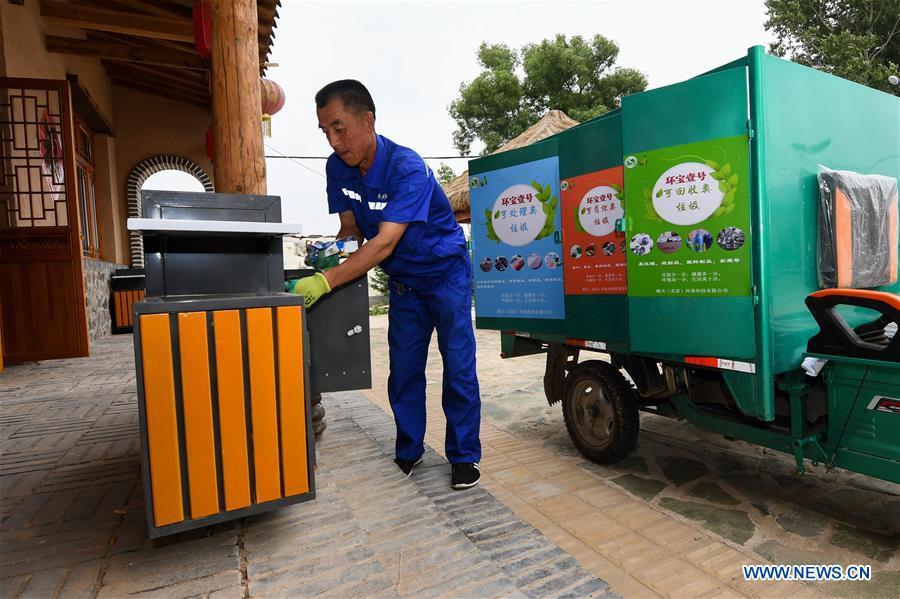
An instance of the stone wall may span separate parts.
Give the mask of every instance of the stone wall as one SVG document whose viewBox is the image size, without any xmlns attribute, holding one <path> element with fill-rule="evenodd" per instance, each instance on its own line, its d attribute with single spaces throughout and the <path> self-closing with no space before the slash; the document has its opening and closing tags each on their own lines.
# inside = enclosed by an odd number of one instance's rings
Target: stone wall
<svg viewBox="0 0 900 599">
<path fill-rule="evenodd" d="M 109 304 L 111 289 L 111 276 L 114 271 L 126 266 L 94 259 L 84 259 L 83 264 L 85 287 L 85 293 L 89 340 L 93 342 L 111 334 L 111 318 Z"/>
</svg>

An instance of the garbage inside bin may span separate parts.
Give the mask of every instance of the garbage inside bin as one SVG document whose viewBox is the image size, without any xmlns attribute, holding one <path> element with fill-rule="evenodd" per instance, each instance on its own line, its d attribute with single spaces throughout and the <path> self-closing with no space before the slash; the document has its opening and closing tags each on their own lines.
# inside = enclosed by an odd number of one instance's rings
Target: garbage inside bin
<svg viewBox="0 0 900 599">
<path fill-rule="evenodd" d="M 356 239 L 351 237 L 325 241 L 314 241 L 308 240 L 306 246 L 306 253 L 305 264 L 321 271 L 327 270 L 338 265 L 341 260 L 347 257 L 358 249 L 358 243 Z"/>
</svg>

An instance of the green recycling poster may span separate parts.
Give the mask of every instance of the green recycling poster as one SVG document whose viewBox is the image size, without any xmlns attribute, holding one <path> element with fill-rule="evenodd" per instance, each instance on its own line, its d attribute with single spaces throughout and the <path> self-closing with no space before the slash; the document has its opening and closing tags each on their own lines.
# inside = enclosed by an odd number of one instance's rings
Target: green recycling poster
<svg viewBox="0 0 900 599">
<path fill-rule="evenodd" d="M 746 134 L 642 152 L 624 157 L 627 218 L 627 253 L 628 295 L 648 297 L 686 297 L 749 296 L 751 283 L 749 141 Z"/>
</svg>

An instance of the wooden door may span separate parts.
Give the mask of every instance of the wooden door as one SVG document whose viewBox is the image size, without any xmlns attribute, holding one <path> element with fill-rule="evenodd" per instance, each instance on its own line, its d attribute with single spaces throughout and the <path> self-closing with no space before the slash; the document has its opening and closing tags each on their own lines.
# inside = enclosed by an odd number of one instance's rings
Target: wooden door
<svg viewBox="0 0 900 599">
<path fill-rule="evenodd" d="M 89 355 L 75 176 L 73 125 L 68 81 L 15 78 L 0 78 L 0 229 L 0 325 L 2 329 L 3 357 L 6 364 L 28 361 Z"/>
</svg>

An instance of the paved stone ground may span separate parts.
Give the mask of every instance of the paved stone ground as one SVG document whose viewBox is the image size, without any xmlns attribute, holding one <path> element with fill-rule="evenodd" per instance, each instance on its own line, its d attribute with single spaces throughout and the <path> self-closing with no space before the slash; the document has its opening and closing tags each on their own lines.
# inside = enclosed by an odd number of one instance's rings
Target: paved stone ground
<svg viewBox="0 0 900 599">
<path fill-rule="evenodd" d="M 94 357 L 9 368 L 0 378 L 0 593 L 5 596 L 283 596 L 541 596 L 617 594 L 628 597 L 803 597 L 807 596 L 898 597 L 900 584 L 898 487 L 840 471 L 799 478 L 787 457 L 709 435 L 689 425 L 643 415 L 640 445 L 632 456 L 615 467 L 600 467 L 583 460 L 569 442 L 558 406 L 546 406 L 541 383 L 542 356 L 500 361 L 498 333 L 477 331 L 483 401 L 484 485 L 464 494 L 447 489 L 448 469 L 441 456 L 444 424 L 440 408 L 441 368 L 434 343 L 428 373 L 429 418 L 427 442 L 435 448 L 408 481 L 391 464 L 393 433 L 385 394 L 386 360 L 385 317 L 372 320 L 374 388 L 371 392 L 326 395 L 328 429 L 319 443 L 318 499 L 277 512 L 149 543 L 146 537 L 138 457 L 137 424 L 130 337 L 117 337 L 96 345 Z M 741 564 L 764 563 L 871 563 L 875 581 L 812 586 L 786 582 L 748 583 L 740 577 Z"/>
<path fill-rule="evenodd" d="M 139 459 L 137 417 L 130 337 L 116 337 L 94 345 L 94 357 L 14 367 L 0 376 L 0 489 L 0 594 L 4 597 L 120 597 L 133 594 L 166 597 L 342 597 L 619 597 L 607 583 L 480 486 L 462 493 L 450 490 L 448 463 L 430 448 L 411 479 L 406 478 L 392 463 L 394 427 L 390 417 L 361 393 L 329 395 L 328 430 L 318 443 L 317 500 L 246 519 L 152 541 L 146 537 Z"/>
<path fill-rule="evenodd" d="M 653 527 L 631 526 L 619 516 L 624 509 L 622 499 L 616 500 L 617 510 L 606 503 L 609 490 L 618 489 L 650 512 L 645 517 L 665 516 L 660 527 L 676 539 L 682 536 L 718 540 L 732 552 L 732 564 L 724 555 L 719 559 L 729 577 L 692 578 L 714 588 L 715 580 L 741 593 L 775 596 L 787 590 L 784 586 L 750 587 L 733 579 L 741 563 L 872 564 L 873 582 L 819 584 L 815 590 L 830 596 L 900 598 L 900 486 L 839 470 L 797 475 L 792 457 L 705 432 L 687 423 L 643 413 L 637 451 L 616 466 L 604 467 L 585 461 L 570 443 L 559 406 L 548 406 L 542 389 L 543 355 L 500 360 L 499 332 L 476 330 L 479 375 L 482 389 L 484 431 L 503 435 L 536 452 L 545 461 L 525 470 L 510 468 L 509 451 L 498 456 L 489 442 L 485 460 L 486 485 L 501 499 L 507 490 L 520 497 L 529 493 L 542 496 L 537 502 L 528 498 L 519 514 L 528 519 L 530 510 L 537 509 L 541 515 L 528 520 L 552 536 L 566 516 L 556 517 L 555 508 L 565 500 L 585 512 L 585 523 L 604 523 L 603 535 L 637 543 L 634 547 L 651 553 L 660 548 L 659 559 L 672 561 L 671 570 L 711 573 L 703 564 L 703 551 L 696 555 L 675 544 L 640 545 L 639 541 L 655 541 Z M 583 534 L 553 537 L 563 546 L 580 541 L 596 551 L 577 553 L 584 563 L 604 558 L 603 577 L 625 596 L 642 596 L 649 592 L 687 597 L 694 594 L 650 578 L 640 567 L 617 558 L 618 545 L 605 549 Z M 430 444 L 441 448 L 443 421 L 440 406 L 441 365 L 436 343 L 432 342 L 428 371 Z M 386 317 L 374 317 L 372 348 L 386 345 Z M 387 373 L 385 352 L 373 351 L 373 372 Z M 587 475 L 604 486 L 571 492 L 573 479 L 589 486 Z M 373 400 L 388 409 L 377 394 L 386 381 L 376 380 Z M 629 533 L 617 538 L 612 524 L 624 525 Z"/>
</svg>

